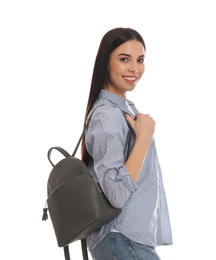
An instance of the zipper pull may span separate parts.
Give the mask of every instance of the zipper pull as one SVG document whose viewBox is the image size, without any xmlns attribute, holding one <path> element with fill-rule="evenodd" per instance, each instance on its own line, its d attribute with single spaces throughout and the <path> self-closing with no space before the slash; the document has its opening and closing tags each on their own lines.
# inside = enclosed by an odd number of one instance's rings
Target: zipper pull
<svg viewBox="0 0 216 260">
<path fill-rule="evenodd" d="M 48 219 L 48 215 L 47 211 L 48 209 L 47 207 L 47 203 L 45 203 L 45 207 L 43 208 L 43 212 L 42 221 L 46 221 Z"/>
</svg>

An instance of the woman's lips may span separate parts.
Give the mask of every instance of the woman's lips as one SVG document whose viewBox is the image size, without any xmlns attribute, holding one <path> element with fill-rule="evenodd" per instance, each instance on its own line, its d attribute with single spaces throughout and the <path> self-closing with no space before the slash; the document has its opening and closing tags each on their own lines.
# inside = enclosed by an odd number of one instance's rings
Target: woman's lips
<svg viewBox="0 0 216 260">
<path fill-rule="evenodd" d="M 131 84 L 134 84 L 137 80 L 138 77 L 132 76 L 134 77 L 130 76 L 124 76 L 122 77 L 126 80 L 125 81 Z"/>
</svg>

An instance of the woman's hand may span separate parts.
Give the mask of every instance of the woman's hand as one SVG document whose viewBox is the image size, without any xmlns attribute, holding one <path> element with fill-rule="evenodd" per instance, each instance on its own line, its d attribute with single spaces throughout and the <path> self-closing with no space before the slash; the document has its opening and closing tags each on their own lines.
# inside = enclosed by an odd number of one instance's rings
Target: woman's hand
<svg viewBox="0 0 216 260">
<path fill-rule="evenodd" d="M 129 115 L 125 115 L 127 121 L 133 130 L 136 136 L 136 138 L 135 143 L 129 156 L 125 164 L 126 167 L 131 177 L 135 182 L 137 181 L 143 164 L 149 148 L 151 144 L 155 128 L 155 122 L 148 114 L 144 114 L 138 113 L 133 120 Z"/>
<path fill-rule="evenodd" d="M 127 121 L 133 130 L 135 134 L 138 139 L 141 139 L 146 142 L 151 142 L 154 133 L 155 127 L 155 122 L 151 116 L 147 114 L 138 113 L 134 116 L 136 117 L 133 120 L 127 113 L 125 116 Z"/>
</svg>

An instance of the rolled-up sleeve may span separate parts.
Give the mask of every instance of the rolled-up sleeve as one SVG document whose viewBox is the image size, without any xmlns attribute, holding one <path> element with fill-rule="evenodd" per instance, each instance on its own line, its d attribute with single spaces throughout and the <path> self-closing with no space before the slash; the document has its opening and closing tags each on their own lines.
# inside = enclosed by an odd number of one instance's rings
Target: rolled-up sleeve
<svg viewBox="0 0 216 260">
<path fill-rule="evenodd" d="M 127 170 L 125 166 L 124 149 L 128 128 L 126 121 L 121 111 L 115 107 L 102 106 L 96 109 L 91 119 L 85 134 L 86 144 L 87 149 L 93 159 L 93 169 L 102 189 L 110 202 L 115 207 L 123 207 L 126 202 L 130 197 L 132 193 L 136 191 L 137 187 Z"/>
</svg>

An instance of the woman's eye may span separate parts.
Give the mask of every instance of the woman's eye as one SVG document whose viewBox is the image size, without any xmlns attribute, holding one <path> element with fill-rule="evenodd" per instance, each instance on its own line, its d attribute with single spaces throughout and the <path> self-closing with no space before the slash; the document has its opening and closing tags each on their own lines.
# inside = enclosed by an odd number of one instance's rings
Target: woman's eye
<svg viewBox="0 0 216 260">
<path fill-rule="evenodd" d="M 126 58 L 121 58 L 120 60 L 124 62 L 128 61 L 128 58 L 124 57 Z"/>
<path fill-rule="evenodd" d="M 138 60 L 139 63 L 143 63 L 144 61 L 144 59 L 142 58 Z"/>
</svg>

